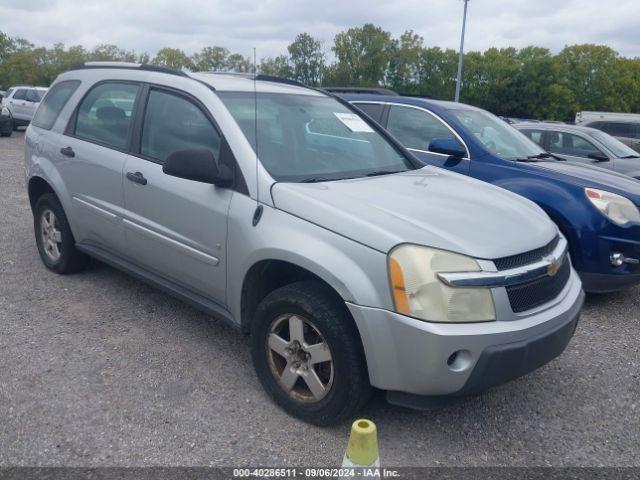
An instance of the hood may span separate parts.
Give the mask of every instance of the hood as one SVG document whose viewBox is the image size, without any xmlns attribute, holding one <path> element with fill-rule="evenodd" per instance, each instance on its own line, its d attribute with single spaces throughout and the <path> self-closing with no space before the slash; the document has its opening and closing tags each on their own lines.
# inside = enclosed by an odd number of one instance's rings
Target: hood
<svg viewBox="0 0 640 480">
<path fill-rule="evenodd" d="M 526 199 L 498 187 L 434 167 L 426 167 L 421 169 L 392 175 L 311 184 L 295 183 L 275 183 L 272 188 L 273 202 L 277 208 L 309 221 L 358 242 L 385 253 L 400 243 L 413 243 L 452 251 L 478 258 L 492 259 L 521 253 L 538 248 L 551 241 L 557 233 L 556 227 L 538 206 Z"/>
<path fill-rule="evenodd" d="M 583 187 L 588 187 L 599 188 L 623 195 L 628 196 L 635 196 L 637 201 L 640 194 L 640 181 L 623 174 L 608 170 L 599 167 L 566 161 L 540 161 L 529 165 L 533 168 L 540 168 L 554 171 L 565 175 L 565 179 L 571 183 Z"/>
</svg>

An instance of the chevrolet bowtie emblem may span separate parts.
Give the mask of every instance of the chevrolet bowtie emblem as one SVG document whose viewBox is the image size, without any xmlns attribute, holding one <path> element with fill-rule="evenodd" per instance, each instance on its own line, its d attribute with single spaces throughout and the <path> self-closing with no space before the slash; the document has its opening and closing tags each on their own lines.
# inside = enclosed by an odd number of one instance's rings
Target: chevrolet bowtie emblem
<svg viewBox="0 0 640 480">
<path fill-rule="evenodd" d="M 547 271 L 548 275 L 552 277 L 556 275 L 558 272 L 561 266 L 561 261 L 558 259 L 549 259 L 550 261 L 549 266 L 548 264 Z"/>
</svg>

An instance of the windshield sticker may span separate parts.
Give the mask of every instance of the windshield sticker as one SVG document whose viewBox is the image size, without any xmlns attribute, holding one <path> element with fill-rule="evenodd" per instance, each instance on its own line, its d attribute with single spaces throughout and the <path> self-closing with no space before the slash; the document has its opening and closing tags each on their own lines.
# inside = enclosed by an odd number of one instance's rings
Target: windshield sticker
<svg viewBox="0 0 640 480">
<path fill-rule="evenodd" d="M 373 129 L 361 118 L 357 115 L 352 113 L 340 113 L 334 112 L 334 114 L 350 131 L 354 132 L 358 132 L 373 133 Z"/>
</svg>

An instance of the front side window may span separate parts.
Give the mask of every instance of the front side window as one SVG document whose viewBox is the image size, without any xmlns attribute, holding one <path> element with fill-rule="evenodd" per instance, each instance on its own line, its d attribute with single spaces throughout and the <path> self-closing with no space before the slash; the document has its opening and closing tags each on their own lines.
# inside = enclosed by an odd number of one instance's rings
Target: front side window
<svg viewBox="0 0 640 480">
<path fill-rule="evenodd" d="M 591 136 L 597 140 L 612 152 L 616 157 L 623 158 L 638 158 L 638 153 L 623 143 L 619 140 L 615 138 L 610 135 L 600 131 L 591 131 Z"/>
<path fill-rule="evenodd" d="M 77 137 L 115 148 L 124 149 L 127 145 L 128 135 L 131 123 L 135 100 L 140 87 L 134 84 L 113 82 L 100 84 L 94 87 L 84 98 L 78 109 L 74 133 Z"/>
<path fill-rule="evenodd" d="M 482 110 L 456 108 L 448 110 L 448 113 L 455 118 L 466 131 L 473 136 L 491 153 L 503 159 L 517 159 L 526 158 L 544 153 L 543 149 L 519 131 L 494 115 Z"/>
<path fill-rule="evenodd" d="M 213 153 L 215 158 L 219 159 L 219 154 L 221 137 L 217 131 L 199 107 L 185 98 L 172 93 L 159 90 L 152 90 L 149 95 L 143 124 L 140 153 L 163 163 L 171 153 L 181 150 L 208 149 Z"/>
<path fill-rule="evenodd" d="M 457 138 L 448 127 L 443 124 L 439 119 L 429 113 L 419 109 L 408 107 L 391 106 L 387 124 L 387 130 L 395 137 L 399 140 L 401 144 L 408 148 L 427 151 L 431 141 L 437 138 L 444 138 L 453 140 L 460 143 Z"/>
<path fill-rule="evenodd" d="M 225 105 L 254 149 L 263 165 L 274 179 L 280 181 L 303 182 L 334 180 L 359 177 L 378 173 L 403 171 L 415 168 L 408 158 L 358 114 L 332 97 L 320 95 L 270 93 L 259 93 L 255 98 L 253 92 L 216 92 Z"/>
<path fill-rule="evenodd" d="M 31 123 L 38 127 L 46 129 L 51 129 L 57 118 L 60 112 L 79 85 L 80 81 L 75 80 L 59 82 L 50 89 L 38 109 Z"/>
<path fill-rule="evenodd" d="M 18 100 L 26 100 L 26 94 L 27 90 L 25 89 L 18 89 L 15 94 L 14 93 L 13 99 Z"/>
<path fill-rule="evenodd" d="M 590 142 L 583 138 L 574 134 L 563 132 L 549 132 L 549 151 L 555 153 L 569 155 L 586 158 L 593 154 L 602 154 L 598 148 Z"/>
</svg>

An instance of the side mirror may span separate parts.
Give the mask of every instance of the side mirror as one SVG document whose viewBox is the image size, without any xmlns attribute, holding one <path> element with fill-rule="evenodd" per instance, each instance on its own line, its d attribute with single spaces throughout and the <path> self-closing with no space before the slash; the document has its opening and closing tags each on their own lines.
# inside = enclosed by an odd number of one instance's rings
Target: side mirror
<svg viewBox="0 0 640 480">
<path fill-rule="evenodd" d="M 598 162 L 603 162 L 610 161 L 609 157 L 604 154 L 600 152 L 596 152 L 588 154 L 588 158 L 592 159 Z"/>
<path fill-rule="evenodd" d="M 457 158 L 463 158 L 466 156 L 466 152 L 463 146 L 457 140 L 449 138 L 436 138 L 431 140 L 429 144 L 428 149 L 430 152 L 442 154 Z"/>
<path fill-rule="evenodd" d="M 207 149 L 193 149 L 191 150 L 182 150 L 171 153 L 165 161 L 163 167 L 163 172 L 169 175 L 189 180 L 212 184 L 222 187 L 227 187 L 231 185 L 233 181 L 233 173 L 227 166 L 223 165 L 219 166 L 212 152 Z"/>
</svg>

